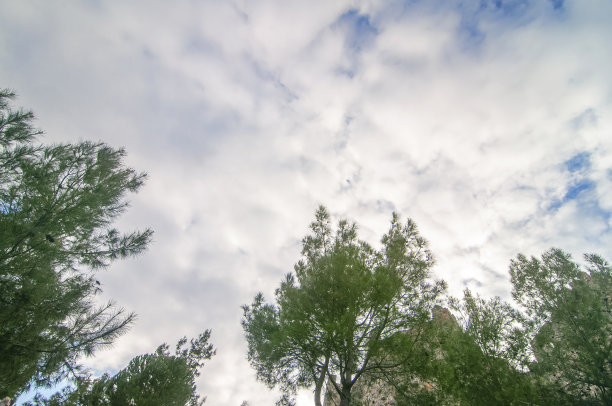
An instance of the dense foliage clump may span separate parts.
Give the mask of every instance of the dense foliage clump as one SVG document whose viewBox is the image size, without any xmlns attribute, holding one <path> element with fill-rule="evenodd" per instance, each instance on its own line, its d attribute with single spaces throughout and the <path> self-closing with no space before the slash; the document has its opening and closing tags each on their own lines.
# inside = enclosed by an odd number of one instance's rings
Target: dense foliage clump
<svg viewBox="0 0 612 406">
<path fill-rule="evenodd" d="M 183 338 L 177 344 L 175 354 L 170 354 L 168 344 L 161 344 L 154 353 L 141 355 L 132 359 L 127 366 L 112 377 L 106 374 L 99 378 L 82 377 L 78 379 L 75 386 L 71 386 L 47 399 L 39 395 L 30 406 L 79 406 L 146 405 L 195 406 L 203 404 L 205 399 L 200 399 L 196 389 L 195 379 L 199 376 L 199 369 L 204 365 L 204 361 L 210 359 L 215 353 L 213 346 L 209 344 L 210 330 L 207 330 L 196 339 L 192 339 L 187 347 L 187 339 Z"/>
</svg>

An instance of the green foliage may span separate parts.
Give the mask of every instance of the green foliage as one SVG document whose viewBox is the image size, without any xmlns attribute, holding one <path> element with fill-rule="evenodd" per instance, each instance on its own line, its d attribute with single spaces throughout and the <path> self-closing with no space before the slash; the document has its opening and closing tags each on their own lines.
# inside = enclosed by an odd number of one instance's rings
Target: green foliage
<svg viewBox="0 0 612 406">
<path fill-rule="evenodd" d="M 504 302 L 498 297 L 486 300 L 474 295 L 466 288 L 462 302 L 455 299 L 450 300 L 451 307 L 459 317 L 461 327 L 447 332 L 442 332 L 444 339 L 441 343 L 441 350 L 444 355 L 436 364 L 438 369 L 434 375 L 438 381 L 440 389 L 452 395 L 452 399 L 468 405 L 493 404 L 525 404 L 550 405 L 561 404 L 545 396 L 544 388 L 538 387 L 526 370 L 528 347 L 529 343 L 521 326 L 523 319 L 520 313 L 510 305 Z"/>
<path fill-rule="evenodd" d="M 450 300 L 451 309 L 460 315 L 464 333 L 471 338 L 485 356 L 495 358 L 500 358 L 506 360 L 518 369 L 522 369 L 528 361 L 528 341 L 522 326 L 524 319 L 521 314 L 509 304 L 497 297 L 487 300 L 475 295 L 467 288 L 464 292 L 464 297 L 461 302 L 455 299 Z"/>
<path fill-rule="evenodd" d="M 612 404 L 612 267 L 598 255 L 584 255 L 587 266 L 585 271 L 572 261 L 569 255 L 558 249 L 551 249 L 544 254 L 541 260 L 520 255 L 512 262 L 510 270 L 513 286 L 513 297 L 524 309 L 526 316 L 525 328 L 530 337 L 534 360 L 530 366 L 531 370 L 545 382 L 551 382 L 561 388 L 562 392 L 570 396 L 573 404 Z"/>
<path fill-rule="evenodd" d="M 197 338 L 190 341 L 190 346 L 186 348 L 187 338 L 180 339 L 174 355 L 170 354 L 167 344 L 160 345 L 155 353 L 137 356 L 130 361 L 127 367 L 112 377 L 105 375 L 97 379 L 81 378 L 77 381 L 76 387 L 69 387 L 48 399 L 44 399 L 39 396 L 33 403 L 37 406 L 86 406 L 125 405 L 146 406 L 150 405 L 189 406 L 201 405 L 204 401 L 197 395 L 195 380 L 205 360 L 209 360 L 215 353 L 212 345 L 208 343 L 211 330 L 207 330 Z"/>
<path fill-rule="evenodd" d="M 126 314 L 111 303 L 101 306 L 94 305 L 93 298 L 100 290 L 93 271 L 107 266 L 115 259 L 128 257 L 143 252 L 152 235 L 152 230 L 122 234 L 112 226 L 113 221 L 127 208 L 126 193 L 135 192 L 143 185 L 146 175 L 124 166 L 125 151 L 97 143 L 62 144 L 45 146 L 33 144 L 39 133 L 32 126 L 33 113 L 11 110 L 8 102 L 14 95 L 6 90 L 0 90 L 0 396 L 13 396 L 31 385 L 51 385 L 69 375 L 79 376 L 78 356 L 91 354 L 99 347 L 111 344 L 118 335 L 124 332 L 133 319 L 133 314 Z"/>
<path fill-rule="evenodd" d="M 277 290 L 275 304 L 266 304 L 261 294 L 257 295 L 251 306 L 244 306 L 243 326 L 249 347 L 248 357 L 259 379 L 271 386 L 279 386 L 285 390 L 315 385 L 315 404 L 320 404 L 321 388 L 327 377 L 338 376 L 338 383 L 332 384 L 340 397 L 341 405 L 350 402 L 352 387 L 365 372 L 391 368 L 380 359 L 385 340 L 399 332 L 414 331 L 429 320 L 432 308 L 445 288 L 444 282 L 429 282 L 429 270 L 433 264 L 433 258 L 424 239 L 420 236 L 414 223 L 410 220 L 403 226 L 398 216 L 394 213 L 389 231 L 382 239 L 382 247 L 378 251 L 358 238 L 356 225 L 341 220 L 334 234 L 331 229 L 329 213 L 321 206 L 311 227 L 312 233 L 303 239 L 302 259 L 295 265 L 295 273 L 288 275 Z"/>
<path fill-rule="evenodd" d="M 451 401 L 459 401 L 463 404 L 607 405 L 611 403 L 612 351 L 612 312 L 609 304 L 612 299 L 612 270 L 601 257 L 594 255 L 584 256 L 588 265 L 585 272 L 562 250 L 550 249 L 539 259 L 520 256 L 511 262 L 510 273 L 513 286 L 513 297 L 519 305 L 518 309 L 498 298 L 485 300 L 466 290 L 462 301 L 451 299 L 451 307 L 459 317 L 461 329 L 441 331 L 442 340 L 434 341 L 443 357 L 429 364 L 433 368 L 421 374 L 430 377 L 444 393 L 451 395 Z"/>
</svg>

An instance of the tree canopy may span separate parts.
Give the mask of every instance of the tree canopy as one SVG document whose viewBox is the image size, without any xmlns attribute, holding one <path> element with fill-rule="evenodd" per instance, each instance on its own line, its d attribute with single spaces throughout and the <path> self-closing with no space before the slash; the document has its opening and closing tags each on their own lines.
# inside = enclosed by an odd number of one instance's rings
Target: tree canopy
<svg viewBox="0 0 612 406">
<path fill-rule="evenodd" d="M 249 348 L 248 358 L 255 369 L 259 379 L 271 386 L 279 386 L 284 390 L 315 386 L 315 405 L 321 405 L 321 390 L 326 379 L 339 396 L 341 406 L 350 404 L 352 388 L 366 372 L 392 367 L 384 362 L 384 347 L 388 339 L 400 332 L 418 331 L 431 317 L 431 311 L 445 289 L 445 282 L 430 280 L 430 269 L 434 262 L 425 240 L 419 235 L 416 225 L 410 219 L 402 226 L 399 216 L 394 213 L 388 233 L 383 236 L 380 249 L 376 249 L 358 238 L 356 225 L 343 220 L 339 222 L 336 231 L 332 232 L 330 217 L 326 209 L 320 206 L 311 227 L 311 234 L 303 239 L 302 258 L 295 266 L 295 272 L 287 275 L 277 290 L 275 304 L 267 304 L 259 293 L 250 306 L 244 306 L 243 324 Z M 418 341 L 418 334 L 411 334 L 412 341 Z"/>
<path fill-rule="evenodd" d="M 50 385 L 66 377 L 79 375 L 78 356 L 93 353 L 97 348 L 111 344 L 118 335 L 124 333 L 134 317 L 111 303 L 100 306 L 94 304 L 93 297 L 100 292 L 99 282 L 95 278 L 95 271 L 107 267 L 112 261 L 142 253 L 153 235 L 151 230 L 121 233 L 112 224 L 127 207 L 126 193 L 138 191 L 147 176 L 124 165 L 125 151 L 101 143 L 83 142 L 76 144 L 41 145 L 35 142 L 41 133 L 32 126 L 33 113 L 11 109 L 10 100 L 15 95 L 7 90 L 0 90 L 0 397 L 13 396 L 32 385 Z"/>
<path fill-rule="evenodd" d="M 518 306 L 505 302 L 498 297 L 486 300 L 466 290 L 462 300 L 451 300 L 451 306 L 458 318 L 462 329 L 451 334 L 439 347 L 444 356 L 434 363 L 438 369 L 429 372 L 440 388 L 454 400 L 470 404 L 606 405 L 611 403 L 612 355 L 612 271 L 607 262 L 597 255 L 585 255 L 586 269 L 573 261 L 570 255 L 558 249 L 551 249 L 542 255 L 541 259 L 519 255 L 511 261 L 510 270 L 513 297 Z"/>
<path fill-rule="evenodd" d="M 186 338 L 181 339 L 178 343 L 174 354 L 170 354 L 168 344 L 161 344 L 154 353 L 141 355 L 132 359 L 127 366 L 112 377 L 107 374 L 99 378 L 82 377 L 76 383 L 76 387 L 69 387 L 47 399 L 38 396 L 30 406 L 94 406 L 129 405 L 146 406 L 150 405 L 191 406 L 201 405 L 204 401 L 197 393 L 195 379 L 200 374 L 199 370 L 216 352 L 208 341 L 210 337 L 210 330 L 206 330 L 198 338 L 190 340 L 189 346 Z"/>
<path fill-rule="evenodd" d="M 302 257 L 276 290 L 274 303 L 267 303 L 259 293 L 250 306 L 244 306 L 243 326 L 248 344 L 248 357 L 260 380 L 287 393 L 299 387 L 314 387 L 315 405 L 320 405 L 323 388 L 341 405 L 358 404 L 466 404 L 606 405 L 612 403 L 612 267 L 598 255 L 585 255 L 586 269 L 574 262 L 568 254 L 558 249 L 550 249 L 539 259 L 519 255 L 509 265 L 514 305 L 499 298 L 484 299 L 466 289 L 461 300 L 448 297 L 449 310 L 436 306 L 445 287 L 444 283 L 430 281 L 429 272 L 434 260 L 410 219 L 404 226 L 395 213 L 379 250 L 358 239 L 356 225 L 342 220 L 332 232 L 330 217 L 325 208 L 319 207 L 309 235 L 302 240 Z"/>
<path fill-rule="evenodd" d="M 585 255 L 586 268 L 582 269 L 568 254 L 558 249 L 551 249 L 542 255 L 541 259 L 520 255 L 511 263 L 510 270 L 514 298 L 520 306 L 525 316 L 524 329 L 529 336 L 533 358 L 529 367 L 540 379 L 557 385 L 563 393 L 569 396 L 571 404 L 597 404 L 604 405 L 612 403 L 612 267 L 600 256 L 592 254 Z"/>
</svg>

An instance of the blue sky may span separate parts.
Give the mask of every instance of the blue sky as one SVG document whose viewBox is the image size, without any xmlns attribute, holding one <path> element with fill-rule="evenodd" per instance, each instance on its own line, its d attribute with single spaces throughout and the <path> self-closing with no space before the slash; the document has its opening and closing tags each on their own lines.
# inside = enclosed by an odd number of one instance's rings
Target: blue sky
<svg viewBox="0 0 612 406">
<path fill-rule="evenodd" d="M 335 216 L 357 221 L 362 237 L 375 244 L 386 229 L 393 210 L 415 220 L 437 258 L 435 275 L 448 281 L 451 293 L 458 294 L 467 286 L 486 296 L 509 296 L 508 264 L 516 254 L 536 255 L 553 246 L 565 249 L 579 260 L 583 252 L 596 252 L 612 259 L 612 128 L 611 28 L 612 4 L 608 0 L 441 1 L 312 1 L 284 0 L 186 1 L 70 2 L 59 5 L 41 1 L 0 2 L 0 86 L 13 88 L 19 95 L 17 103 L 36 112 L 38 126 L 45 130 L 44 142 L 99 140 L 127 149 L 129 164 L 150 174 L 146 187 L 131 199 L 131 208 L 119 222 L 124 229 L 153 227 L 156 239 L 144 256 L 120 263 L 98 276 L 105 290 L 100 300 L 113 299 L 140 316 L 133 329 L 111 348 L 84 362 L 98 370 L 118 370 L 136 355 L 211 327 L 218 355 L 203 369 L 199 387 L 211 405 L 272 404 L 278 395 L 255 380 L 246 360 L 246 348 L 240 326 L 241 306 L 261 290 L 268 298 L 299 257 L 301 240 L 318 204 L 325 204 Z M 299 399 L 299 405 L 312 404 L 307 390 Z"/>
</svg>

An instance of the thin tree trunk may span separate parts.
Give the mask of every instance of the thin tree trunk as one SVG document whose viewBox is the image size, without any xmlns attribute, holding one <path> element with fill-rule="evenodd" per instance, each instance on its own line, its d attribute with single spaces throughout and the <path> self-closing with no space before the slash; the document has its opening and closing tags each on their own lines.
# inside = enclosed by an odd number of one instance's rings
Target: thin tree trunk
<svg viewBox="0 0 612 406">
<path fill-rule="evenodd" d="M 327 375 L 328 364 L 329 362 L 329 357 L 326 357 L 325 363 L 321 371 L 320 377 L 317 379 L 315 387 L 315 406 L 322 406 L 321 399 L 321 395 L 322 389 L 325 379 Z"/>
<path fill-rule="evenodd" d="M 321 393 L 322 385 L 317 381 L 315 388 L 314 394 L 315 406 L 322 406 L 321 399 Z"/>
</svg>

